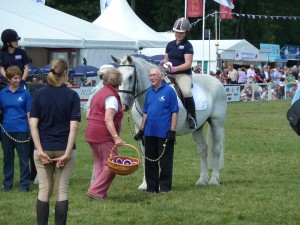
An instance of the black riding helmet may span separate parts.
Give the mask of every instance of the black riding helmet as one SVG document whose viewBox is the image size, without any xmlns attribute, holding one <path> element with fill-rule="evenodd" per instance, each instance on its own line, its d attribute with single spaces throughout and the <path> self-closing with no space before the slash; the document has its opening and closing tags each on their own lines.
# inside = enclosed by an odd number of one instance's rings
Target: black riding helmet
<svg viewBox="0 0 300 225">
<path fill-rule="evenodd" d="M 17 41 L 21 39 L 21 37 L 19 37 L 17 32 L 15 30 L 11 29 L 6 29 L 2 32 L 1 37 L 1 39 L 4 45 L 5 44 L 10 43 L 10 42 Z"/>
</svg>

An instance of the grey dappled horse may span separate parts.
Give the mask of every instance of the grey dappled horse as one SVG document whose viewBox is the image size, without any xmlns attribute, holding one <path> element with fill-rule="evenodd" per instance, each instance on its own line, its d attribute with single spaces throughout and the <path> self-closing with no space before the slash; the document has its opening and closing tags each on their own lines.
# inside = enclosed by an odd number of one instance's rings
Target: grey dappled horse
<svg viewBox="0 0 300 225">
<path fill-rule="evenodd" d="M 207 107 L 197 111 L 197 105 L 202 103 L 198 103 L 195 99 L 196 111 L 198 125 L 196 129 L 192 130 L 189 129 L 187 121 L 187 112 L 184 107 L 180 107 L 176 132 L 176 135 L 183 135 L 191 133 L 199 151 L 200 151 L 201 161 L 200 177 L 196 184 L 197 185 L 208 185 L 206 184 L 216 185 L 220 185 L 219 170 L 223 165 L 224 155 L 223 143 L 224 129 L 224 124 L 226 116 L 227 104 L 226 93 L 222 84 L 215 78 L 209 75 L 197 75 L 193 75 L 193 83 L 198 86 L 202 90 L 201 95 L 205 95 Z M 133 104 L 132 109 L 132 113 L 137 132 L 141 123 L 143 106 L 145 100 L 146 92 L 151 85 L 148 76 L 150 70 L 154 65 L 148 62 L 143 59 L 130 56 L 125 56 L 122 60 L 112 56 L 113 61 L 119 65 L 119 70 L 123 76 L 123 83 L 119 88 L 119 93 L 121 98 L 122 104 L 128 108 Z M 209 126 L 207 138 L 208 144 L 204 138 L 203 127 L 206 122 L 208 122 Z M 145 177 L 143 183 L 139 186 L 139 190 L 146 190 L 146 186 Z M 213 170 L 210 179 L 209 176 L 209 166 L 211 166 Z M 209 155 L 210 155 L 212 165 L 210 165 Z M 194 100 L 196 97 L 194 93 Z"/>
</svg>

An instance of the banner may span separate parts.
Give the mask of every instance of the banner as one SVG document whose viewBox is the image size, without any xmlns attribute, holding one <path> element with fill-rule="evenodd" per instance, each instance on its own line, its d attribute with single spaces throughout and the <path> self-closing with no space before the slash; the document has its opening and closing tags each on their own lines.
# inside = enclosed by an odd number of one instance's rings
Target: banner
<svg viewBox="0 0 300 225">
<path fill-rule="evenodd" d="M 101 15 L 109 5 L 110 4 L 112 0 L 100 0 L 100 1 Z"/>
<path fill-rule="evenodd" d="M 202 17 L 203 15 L 202 16 L 203 8 L 203 0 L 188 0 L 187 5 L 187 17 Z"/>
<path fill-rule="evenodd" d="M 299 60 L 300 58 L 300 46 L 285 45 L 284 48 L 284 54 L 286 59 L 289 60 Z"/>
<path fill-rule="evenodd" d="M 220 19 L 232 19 L 232 13 L 231 15 L 232 9 L 223 5 L 220 5 Z M 233 3 L 233 0 L 230 0 L 231 3 Z"/>
<path fill-rule="evenodd" d="M 256 61 L 258 60 L 258 56 L 259 52 L 255 52 L 239 51 L 235 51 L 234 55 L 234 59 L 240 61 Z"/>
<path fill-rule="evenodd" d="M 274 44 L 268 44 L 260 43 L 260 51 L 267 55 L 268 55 L 269 62 L 273 62 L 277 59 L 280 59 L 281 58 L 280 53 L 280 45 Z"/>
<path fill-rule="evenodd" d="M 240 85 L 224 85 L 224 90 L 225 88 L 227 98 L 227 102 L 239 102 L 240 100 L 240 95 L 241 91 L 240 89 Z"/>
<path fill-rule="evenodd" d="M 231 0 L 213 0 L 216 2 L 224 6 L 229 8 L 234 9 L 234 5 L 233 5 Z"/>
</svg>

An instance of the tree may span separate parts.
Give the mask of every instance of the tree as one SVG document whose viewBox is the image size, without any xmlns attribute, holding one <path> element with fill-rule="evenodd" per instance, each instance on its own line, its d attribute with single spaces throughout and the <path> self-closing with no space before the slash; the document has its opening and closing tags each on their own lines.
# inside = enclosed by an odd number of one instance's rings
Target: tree
<svg viewBox="0 0 300 225">
<path fill-rule="evenodd" d="M 234 16 L 233 20 L 223 20 L 221 23 L 221 39 L 245 39 L 257 47 L 262 43 L 270 43 L 283 45 L 287 44 L 300 45 L 300 30 L 296 29 L 300 24 L 300 19 L 295 20 L 270 18 L 266 19 L 257 17 L 253 18 L 247 16 L 243 17 Z M 171 30 L 176 19 L 184 16 L 184 0 L 170 0 L 166 1 L 158 0 L 144 0 L 140 1 L 132 0 L 127 0 L 139 17 L 150 27 L 156 31 L 167 31 Z M 300 5 L 300 1 L 296 0 L 291 0 L 283 8 L 281 0 L 234 0 L 235 9 L 231 12 L 239 14 L 278 16 L 298 16 Z M 81 1 L 73 0 L 47 0 L 46 5 L 88 21 L 93 22 L 100 14 L 100 5 L 99 0 L 85 0 Z M 202 39 L 202 25 L 201 18 L 189 18 L 191 23 L 198 22 L 193 27 L 189 33 L 189 39 Z M 206 15 L 219 11 L 220 5 L 212 0 L 206 0 Z M 215 20 L 212 16 L 206 19 L 206 28 L 211 30 L 212 37 L 214 37 L 215 27 Z"/>
</svg>

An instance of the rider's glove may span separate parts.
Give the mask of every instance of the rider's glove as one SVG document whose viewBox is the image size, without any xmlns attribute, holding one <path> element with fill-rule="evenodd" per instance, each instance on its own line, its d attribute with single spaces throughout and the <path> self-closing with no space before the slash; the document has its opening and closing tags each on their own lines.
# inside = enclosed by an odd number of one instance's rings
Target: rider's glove
<svg viewBox="0 0 300 225">
<path fill-rule="evenodd" d="M 163 60 L 161 60 L 159 65 L 162 66 L 167 62 L 164 58 Z"/>
<path fill-rule="evenodd" d="M 175 134 L 176 136 L 176 131 L 170 130 L 169 130 L 167 134 L 167 142 L 170 143 L 175 143 L 176 141 Z"/>
<path fill-rule="evenodd" d="M 167 72 L 172 73 L 178 72 L 177 71 L 176 67 L 172 66 L 171 65 L 170 67 L 166 68 Z"/>
<path fill-rule="evenodd" d="M 138 132 L 134 137 L 135 140 L 138 141 L 142 139 L 144 135 L 144 130 L 139 130 Z"/>
</svg>

